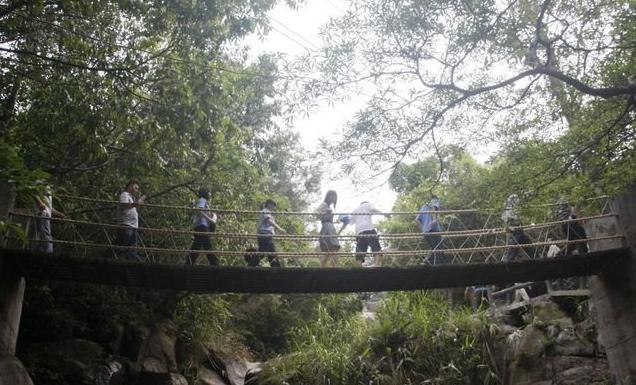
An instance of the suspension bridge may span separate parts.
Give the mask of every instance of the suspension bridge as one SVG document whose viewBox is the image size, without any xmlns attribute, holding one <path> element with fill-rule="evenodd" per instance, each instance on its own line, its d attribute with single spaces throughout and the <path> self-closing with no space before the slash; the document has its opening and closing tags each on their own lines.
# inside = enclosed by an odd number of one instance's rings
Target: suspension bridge
<svg viewBox="0 0 636 385">
<path fill-rule="evenodd" d="M 283 268 L 246 268 L 243 263 L 246 248 L 260 236 L 248 230 L 259 210 L 209 209 L 220 215 L 219 227 L 224 231 L 201 233 L 188 229 L 189 217 L 199 210 L 183 205 L 155 204 L 141 205 L 139 246 L 114 245 L 112 233 L 123 227 L 104 220 L 111 217 L 119 202 L 78 196 L 62 195 L 58 197 L 73 203 L 75 218 L 52 218 L 54 235 L 55 254 L 36 253 L 27 246 L 43 241 L 27 236 L 28 240 L 6 239 L 0 256 L 26 279 L 79 282 L 193 292 L 298 293 L 359 292 L 428 289 L 534 281 L 594 275 L 624 263 L 629 257 L 629 250 L 624 246 L 624 235 L 616 232 L 596 233 L 584 239 L 570 240 L 562 234 L 561 226 L 570 222 L 600 223 L 615 221 L 618 214 L 610 211 L 607 197 L 593 198 L 588 216 L 570 220 L 554 221 L 554 204 L 547 204 L 530 207 L 543 212 L 545 221 L 517 227 L 528 233 L 533 241 L 527 244 L 507 244 L 506 235 L 510 230 L 499 221 L 499 212 L 485 209 L 436 210 L 447 230 L 437 233 L 445 240 L 443 250 L 432 250 L 424 245 L 422 233 L 413 232 L 380 234 L 385 249 L 379 253 L 387 266 L 368 268 L 352 267 L 356 252 L 342 251 L 329 254 L 338 257 L 344 267 L 319 269 L 312 266 L 311 261 L 325 254 L 315 250 L 315 243 L 322 237 L 337 237 L 347 249 L 359 235 L 280 234 L 271 236 L 282 247 L 274 256 L 286 262 Z M 215 254 L 221 258 L 223 266 L 186 265 L 184 261 L 189 253 L 207 253 L 189 248 L 192 237 L 199 233 L 215 239 Z M 563 246 L 584 242 L 594 251 L 583 255 L 544 258 L 550 245 Z M 8 213 L 10 220 L 28 230 L 38 217 L 27 210 L 11 209 Z M 298 217 L 316 221 L 316 212 L 277 212 L 275 216 L 283 218 Z M 521 250 L 521 258 L 511 262 L 502 262 L 502 254 L 511 247 Z M 446 258 L 445 265 L 432 265 L 430 257 L 435 252 L 443 252 Z M 415 217 L 419 212 L 372 213 L 374 215 Z M 133 249 L 138 257 L 133 260 L 123 259 L 120 255 Z M 169 223 L 169 227 L 156 227 L 153 223 Z M 473 229 L 462 217 L 470 216 Z M 273 253 L 257 253 L 263 258 Z M 595 247 L 610 243 L 612 247 Z"/>
<path fill-rule="evenodd" d="M 636 257 L 636 188 L 616 196 L 585 217 L 576 219 L 585 222 L 587 239 L 573 240 L 559 232 L 559 228 L 565 221 L 546 221 L 521 227 L 533 241 L 522 245 L 507 244 L 504 237 L 509 230 L 496 222 L 496 216 L 487 210 L 442 210 L 437 212 L 445 221 L 445 231 L 438 233 L 448 242 L 442 251 L 449 257 L 444 265 L 431 265 L 427 257 L 438 251 L 422 247 L 422 235 L 417 233 L 382 234 L 381 238 L 385 248 L 382 253 L 391 266 L 364 268 L 344 262 L 355 257 L 355 252 L 338 252 L 343 268 L 315 268 L 309 263 L 321 254 L 311 249 L 320 236 L 313 234 L 282 234 L 275 237 L 281 248 L 276 257 L 285 260 L 282 268 L 260 267 L 246 268 L 241 260 L 246 248 L 258 235 L 246 230 L 245 219 L 257 211 L 215 210 L 224 216 L 220 223 L 223 230 L 214 234 L 215 251 L 221 258 L 222 266 L 186 265 L 184 261 L 194 232 L 174 224 L 188 223 L 191 209 L 180 206 L 147 205 L 142 208 L 141 242 L 136 250 L 140 260 L 127 260 L 116 257 L 127 248 L 112 243 L 112 233 L 118 226 L 104 220 L 104 213 L 116 208 L 116 202 L 100 202 L 91 198 L 75 197 L 74 202 L 86 201 L 90 208 L 74 210 L 73 219 L 54 220 L 55 254 L 34 253 L 21 241 L 4 237 L 0 249 L 0 354 L 15 356 L 22 304 L 26 281 L 52 280 L 203 293 L 217 292 L 273 293 L 354 292 L 425 289 L 549 280 L 557 278 L 590 276 L 590 298 L 597 314 L 596 321 L 600 341 L 605 348 L 612 372 L 619 383 L 630 383 L 636 376 Z M 25 229 L 34 218 L 29 212 L 11 209 L 7 187 L 0 184 L 0 219 L 22 224 Z M 555 258 L 545 258 L 547 248 L 554 245 L 562 246 L 584 241 L 591 252 Z M 509 248 L 520 248 L 522 258 L 504 262 L 503 253 Z M 162 216 L 160 223 L 171 223 L 170 227 L 153 226 L 153 221 Z M 278 216 L 311 215 L 316 213 L 277 213 Z M 346 235 L 340 237 L 344 245 L 356 236 Z M 470 223 L 457 219 L 463 215 L 472 216 Z M 414 215 L 418 213 L 392 213 L 392 215 Z"/>
</svg>

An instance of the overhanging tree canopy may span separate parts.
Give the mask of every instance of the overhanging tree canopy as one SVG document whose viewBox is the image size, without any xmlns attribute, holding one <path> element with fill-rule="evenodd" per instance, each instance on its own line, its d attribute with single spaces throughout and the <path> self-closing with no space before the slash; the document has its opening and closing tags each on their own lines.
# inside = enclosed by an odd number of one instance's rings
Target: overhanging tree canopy
<svg viewBox="0 0 636 385">
<path fill-rule="evenodd" d="M 319 76 L 306 76 L 292 85 L 298 108 L 307 108 L 322 97 L 339 98 L 353 90 L 370 93 L 367 105 L 348 124 L 341 139 L 327 146 L 332 156 L 345 162 L 348 167 L 384 164 L 389 167 L 405 159 L 415 159 L 446 142 L 472 148 L 496 143 L 507 144 L 530 138 L 551 140 L 570 128 L 582 125 L 578 117 L 590 109 L 601 108 L 607 111 L 589 134 L 588 143 L 609 132 L 630 132 L 633 152 L 633 111 L 636 86 L 634 79 L 636 43 L 636 10 L 631 2 L 608 0 L 595 1 L 549 0 L 539 2 L 520 0 L 494 1 L 455 1 L 353 0 L 347 13 L 331 21 L 324 29 L 324 49 L 292 64 L 292 68 L 299 73 L 316 72 Z M 574 156 L 577 162 L 592 150 L 579 142 L 565 150 L 564 158 Z M 573 165 L 564 159 L 558 165 L 566 169 Z"/>
</svg>

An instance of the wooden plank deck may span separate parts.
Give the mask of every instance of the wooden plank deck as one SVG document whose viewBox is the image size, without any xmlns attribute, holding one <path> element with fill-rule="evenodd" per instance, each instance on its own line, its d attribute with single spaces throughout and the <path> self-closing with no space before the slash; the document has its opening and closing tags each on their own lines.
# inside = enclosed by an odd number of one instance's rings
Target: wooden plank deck
<svg viewBox="0 0 636 385">
<path fill-rule="evenodd" d="M 629 249 L 624 248 L 591 253 L 579 256 L 500 263 L 429 266 L 416 266 L 405 268 L 390 268 L 386 267 L 368 268 L 256 268 L 150 264 L 98 258 L 76 258 L 71 256 L 38 254 L 23 250 L 0 249 L 0 257 L 29 280 L 53 280 L 204 293 L 209 292 L 264 293 L 329 293 L 385 291 L 429 289 L 491 284 L 500 284 L 592 275 L 621 264 L 629 258 Z"/>
</svg>

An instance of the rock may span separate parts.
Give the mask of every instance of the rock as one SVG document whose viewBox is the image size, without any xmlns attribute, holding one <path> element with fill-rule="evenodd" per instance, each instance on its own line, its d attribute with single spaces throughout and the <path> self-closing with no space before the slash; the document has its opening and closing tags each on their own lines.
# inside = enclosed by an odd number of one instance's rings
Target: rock
<svg viewBox="0 0 636 385">
<path fill-rule="evenodd" d="M 6 355 L 0 355 L 0 385 L 34 385 L 26 369 L 22 364 L 19 359 L 14 356 Z"/>
<path fill-rule="evenodd" d="M 508 383 L 515 384 L 528 384 L 545 380 L 544 369 L 544 363 L 546 348 L 548 342 L 543 331 L 531 325 L 510 335 L 509 338 L 509 347 L 510 351 L 508 361 L 510 362 L 508 375 L 509 379 Z"/>
<path fill-rule="evenodd" d="M 554 353 L 558 355 L 571 356 L 593 356 L 595 351 L 594 344 L 579 337 L 572 328 L 567 328 L 560 332 L 554 341 Z"/>
<path fill-rule="evenodd" d="M 96 373 L 100 372 L 100 366 L 104 365 L 107 359 L 101 346 L 94 342 L 81 339 L 72 339 L 63 341 L 42 343 L 30 345 L 28 349 L 25 353 L 24 361 L 31 364 L 36 363 L 32 373 L 35 383 L 46 383 L 50 379 L 45 377 L 53 372 L 60 383 L 64 383 L 82 385 L 94 385 L 96 382 Z"/>
<path fill-rule="evenodd" d="M 178 370 L 175 353 L 176 331 L 176 327 L 172 321 L 168 320 L 164 320 L 155 325 L 152 329 L 149 336 L 144 340 L 140 348 L 137 363 L 137 369 L 141 372 L 166 373 L 176 373 Z"/>
<path fill-rule="evenodd" d="M 569 327 L 573 327 L 573 321 L 562 311 L 561 311 L 557 304 L 549 300 L 541 300 L 532 304 L 533 324 L 557 325 L 563 329 Z"/>
<path fill-rule="evenodd" d="M 587 357 L 561 356 L 556 356 L 551 359 L 550 366 L 555 385 L 578 385 L 582 384 L 591 385 L 603 385 L 611 383 L 611 375 L 607 361 L 603 359 Z"/>
<path fill-rule="evenodd" d="M 507 336 L 511 335 L 515 333 L 519 330 L 518 328 L 510 325 L 504 324 L 492 324 L 491 326 L 490 333 L 494 335 L 498 335 Z"/>
<path fill-rule="evenodd" d="M 225 361 L 226 371 L 227 377 L 229 381 L 230 385 L 244 385 L 245 377 L 248 370 L 248 363 L 244 361 Z"/>
<path fill-rule="evenodd" d="M 196 385 L 228 385 L 225 381 L 219 374 L 212 370 L 205 367 L 199 367 L 197 374 L 197 378 Z"/>
<path fill-rule="evenodd" d="M 548 325 L 546 328 L 547 337 L 551 340 L 553 340 L 557 338 L 557 337 L 561 331 L 559 327 L 555 325 Z"/>
<path fill-rule="evenodd" d="M 539 329 L 533 326 L 529 326 L 521 330 L 521 334 L 517 350 L 515 353 L 516 357 L 523 360 L 526 359 L 534 359 L 543 356 L 548 342 L 544 333 Z"/>
<path fill-rule="evenodd" d="M 173 373 L 166 373 L 144 372 L 140 372 L 138 384 L 141 385 L 188 385 L 186 378 L 181 375 Z"/>
<path fill-rule="evenodd" d="M 25 355 L 25 362 L 35 365 L 32 372 L 34 380 L 37 384 L 52 382 L 47 376 L 54 375 L 54 383 L 85 385 L 123 385 L 128 383 L 127 378 L 129 373 L 130 363 L 124 358 L 106 356 L 101 346 L 92 341 L 77 339 L 63 341 L 43 343 L 31 345 Z"/>
<path fill-rule="evenodd" d="M 261 372 L 263 369 L 263 363 L 258 362 L 254 362 L 252 363 L 248 363 L 248 370 L 245 376 L 245 385 L 252 384 L 256 385 L 258 380 L 258 376 Z"/>
<path fill-rule="evenodd" d="M 126 366 L 121 362 L 117 360 L 113 360 L 95 368 L 95 385 L 123 385 L 127 384 L 127 377 L 128 371 Z"/>
<path fill-rule="evenodd" d="M 136 361 L 138 358 L 141 346 L 148 337 L 150 332 L 147 328 L 134 325 L 126 325 L 124 329 L 116 350 L 114 352 L 131 360 Z"/>
</svg>

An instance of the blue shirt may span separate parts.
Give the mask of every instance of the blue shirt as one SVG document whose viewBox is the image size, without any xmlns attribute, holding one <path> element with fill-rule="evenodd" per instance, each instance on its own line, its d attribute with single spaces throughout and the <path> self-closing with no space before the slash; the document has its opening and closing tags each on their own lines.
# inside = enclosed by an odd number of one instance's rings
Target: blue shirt
<svg viewBox="0 0 636 385">
<path fill-rule="evenodd" d="M 432 212 L 434 209 L 431 205 L 427 204 L 421 207 L 420 212 L 416 218 L 420 225 L 420 229 L 422 233 L 435 232 L 440 232 L 441 228 L 437 219 L 437 214 Z"/>
</svg>

